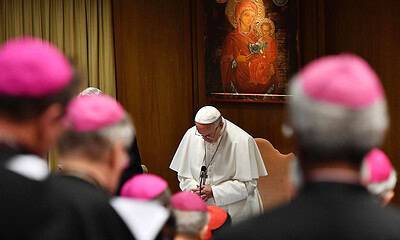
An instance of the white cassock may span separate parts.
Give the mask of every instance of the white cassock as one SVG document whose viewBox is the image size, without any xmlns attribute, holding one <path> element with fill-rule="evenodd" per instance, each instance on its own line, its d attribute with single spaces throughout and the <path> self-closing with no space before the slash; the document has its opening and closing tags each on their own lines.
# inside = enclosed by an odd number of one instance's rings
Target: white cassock
<svg viewBox="0 0 400 240">
<path fill-rule="evenodd" d="M 268 174 L 257 146 L 252 136 L 234 124 L 223 118 L 224 125 L 222 129 L 222 133 L 217 142 L 213 143 L 209 143 L 203 140 L 202 137 L 195 134 L 196 130 L 195 126 L 189 129 L 185 134 L 174 156 L 170 166 L 171 169 L 177 172 L 180 184 L 180 188 L 184 191 L 189 191 L 197 187 L 200 181 L 200 171 L 202 166 L 206 166 L 208 178 L 205 183 L 211 185 L 214 198 L 208 199 L 207 204 L 212 205 L 216 205 L 225 209 L 230 215 L 234 223 L 254 215 L 260 214 L 263 211 L 261 198 L 257 186 L 257 181 L 260 176 L 265 176 Z"/>
</svg>

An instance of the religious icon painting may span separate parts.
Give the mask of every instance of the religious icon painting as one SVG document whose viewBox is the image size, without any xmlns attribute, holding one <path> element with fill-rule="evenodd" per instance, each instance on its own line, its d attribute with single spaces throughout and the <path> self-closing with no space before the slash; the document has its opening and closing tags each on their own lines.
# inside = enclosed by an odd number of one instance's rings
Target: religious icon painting
<svg viewBox="0 0 400 240">
<path fill-rule="evenodd" d="M 205 59 L 203 69 L 204 90 L 207 99 L 211 101 L 246 102 L 285 102 L 288 80 L 299 68 L 298 25 L 298 1 L 294 0 L 204 0 L 202 8 L 202 27 L 200 28 L 204 43 L 204 54 L 199 54 Z"/>
</svg>

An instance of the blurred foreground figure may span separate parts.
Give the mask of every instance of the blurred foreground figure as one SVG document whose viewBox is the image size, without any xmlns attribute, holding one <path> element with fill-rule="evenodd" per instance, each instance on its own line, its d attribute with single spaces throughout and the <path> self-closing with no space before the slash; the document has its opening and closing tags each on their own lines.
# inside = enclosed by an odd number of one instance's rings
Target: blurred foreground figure
<svg viewBox="0 0 400 240">
<path fill-rule="evenodd" d="M 35 239 L 42 228 L 49 220 L 51 209 L 51 203 L 48 197 L 48 167 L 44 158 L 52 145 L 56 142 L 63 129 L 62 122 L 65 107 L 74 94 L 78 83 L 74 77 L 74 69 L 60 51 L 49 43 L 39 39 L 29 38 L 21 38 L 7 41 L 0 49 L 0 239 Z"/>
<path fill-rule="evenodd" d="M 140 174 L 144 172 L 143 165 L 141 164 L 141 160 L 139 151 L 136 137 L 135 137 L 132 144 L 131 145 L 128 150 L 129 158 L 129 163 L 128 165 L 123 171 L 120 178 L 117 190 L 115 193 L 116 195 L 120 195 L 121 189 L 123 184 L 135 175 Z M 101 90 L 95 87 L 87 87 L 87 88 L 80 92 L 78 96 L 102 95 L 104 94 Z"/>
<path fill-rule="evenodd" d="M 177 229 L 177 234 L 174 240 L 197 240 L 204 239 L 207 230 L 208 218 L 207 204 L 197 195 L 193 193 L 189 192 L 178 192 L 172 196 L 171 203 L 172 210 L 174 214 L 176 219 Z"/>
<path fill-rule="evenodd" d="M 400 214 L 398 210 L 389 207 L 383 208 L 361 183 L 360 173 L 359 169 L 363 158 L 368 151 L 381 143 L 388 125 L 388 118 L 384 91 L 376 74 L 366 62 L 358 56 L 347 54 L 323 57 L 307 65 L 290 83 L 289 92 L 293 97 L 289 98 L 288 110 L 290 123 L 297 143 L 297 154 L 304 176 L 304 184 L 293 201 L 286 205 L 270 211 L 260 216 L 235 226 L 215 238 L 217 239 L 369 239 L 400 239 Z"/>
<path fill-rule="evenodd" d="M 122 187 L 121 192 L 121 197 L 131 198 L 136 200 L 149 202 L 158 204 L 165 207 L 169 209 L 170 207 L 170 203 L 171 193 L 167 183 L 164 179 L 159 176 L 152 174 L 138 174 L 133 177 L 126 182 Z M 176 223 L 173 214 L 171 214 L 161 231 L 158 235 L 159 238 L 165 240 L 174 239 L 175 235 L 176 227 Z"/>
<path fill-rule="evenodd" d="M 209 221 L 207 227 L 207 231 L 204 238 L 206 240 L 212 239 L 212 236 L 216 234 L 222 230 L 230 226 L 231 226 L 232 222 L 231 218 L 227 212 L 222 208 L 214 205 L 208 205 L 207 208 L 209 217 Z"/>
<path fill-rule="evenodd" d="M 166 207 L 169 207 L 171 194 L 169 189 L 168 184 L 165 180 L 158 176 L 153 174 L 140 174 L 133 177 L 126 182 L 122 187 L 121 192 L 121 196 L 140 200 L 149 201 L 153 201 L 158 203 Z"/>
<path fill-rule="evenodd" d="M 397 180 L 396 172 L 391 164 L 390 160 L 387 156 L 382 150 L 376 148 L 371 150 L 364 159 L 361 170 L 363 181 L 369 191 L 376 196 L 381 201 L 383 205 L 387 205 L 391 201 L 394 196 L 394 190 Z"/>
<path fill-rule="evenodd" d="M 54 178 L 54 188 L 58 190 L 56 202 L 60 204 L 59 215 L 53 226 L 49 227 L 48 239 L 136 239 L 154 239 L 168 217 L 168 210 L 158 205 L 152 205 L 127 199 L 111 198 L 118 185 L 121 172 L 126 166 L 128 162 L 128 155 L 126 149 L 131 143 L 134 136 L 133 126 L 127 114 L 119 103 L 109 96 L 103 95 L 79 96 L 73 100 L 68 107 L 65 119 L 67 130 L 60 139 L 59 148 L 60 160 L 63 166 L 60 176 Z"/>
</svg>

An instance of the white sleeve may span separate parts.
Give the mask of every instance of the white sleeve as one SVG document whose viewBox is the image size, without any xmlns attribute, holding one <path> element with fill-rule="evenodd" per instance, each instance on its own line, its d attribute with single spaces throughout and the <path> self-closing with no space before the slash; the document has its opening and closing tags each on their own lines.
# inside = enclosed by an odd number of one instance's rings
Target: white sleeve
<svg viewBox="0 0 400 240">
<path fill-rule="evenodd" d="M 220 184 L 211 186 L 212 188 L 214 198 L 216 205 L 221 206 L 230 204 L 246 199 L 249 195 L 253 194 L 257 186 L 257 179 L 251 181 L 243 182 L 236 180 L 232 180 L 226 181 Z"/>
<path fill-rule="evenodd" d="M 199 183 L 195 180 L 191 178 L 189 178 L 183 177 L 178 175 L 178 179 L 180 183 L 179 184 L 181 190 L 184 191 L 189 191 L 193 189 L 198 187 Z"/>
</svg>

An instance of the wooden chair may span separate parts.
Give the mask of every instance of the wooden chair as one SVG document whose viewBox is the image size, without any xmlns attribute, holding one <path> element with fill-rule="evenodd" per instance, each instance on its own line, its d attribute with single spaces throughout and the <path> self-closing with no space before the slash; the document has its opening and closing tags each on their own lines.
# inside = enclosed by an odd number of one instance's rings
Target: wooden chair
<svg viewBox="0 0 400 240">
<path fill-rule="evenodd" d="M 258 184 L 258 188 L 263 201 L 264 211 L 268 210 L 289 201 L 291 197 L 292 193 L 291 182 L 290 184 L 289 173 L 290 162 L 296 157 L 293 153 L 285 154 L 280 153 L 268 140 L 261 138 L 255 138 L 255 140 L 260 152 L 267 170 L 268 171 L 268 175 L 264 177 L 260 177 Z"/>
</svg>

